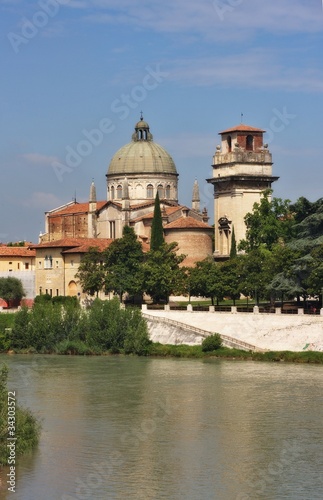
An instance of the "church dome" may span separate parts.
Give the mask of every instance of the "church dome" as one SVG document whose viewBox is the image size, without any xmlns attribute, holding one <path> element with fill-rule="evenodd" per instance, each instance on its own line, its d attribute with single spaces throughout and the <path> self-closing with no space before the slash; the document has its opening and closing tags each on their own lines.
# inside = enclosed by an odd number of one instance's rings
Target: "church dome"
<svg viewBox="0 0 323 500">
<path fill-rule="evenodd" d="M 135 126 L 135 131 L 132 136 L 132 141 L 122 147 L 116 152 L 111 161 L 108 170 L 108 176 L 112 175 L 125 176 L 131 174 L 170 174 L 177 175 L 176 167 L 172 158 L 166 150 L 161 146 L 153 141 L 153 137 L 150 132 L 148 123 L 144 121 L 142 115 L 140 120 Z"/>
</svg>

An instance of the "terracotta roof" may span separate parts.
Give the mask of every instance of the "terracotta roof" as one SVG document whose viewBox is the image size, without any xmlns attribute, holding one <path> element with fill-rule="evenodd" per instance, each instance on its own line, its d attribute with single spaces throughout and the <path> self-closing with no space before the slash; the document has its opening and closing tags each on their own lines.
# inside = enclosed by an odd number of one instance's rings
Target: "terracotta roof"
<svg viewBox="0 0 323 500">
<path fill-rule="evenodd" d="M 35 257 L 36 253 L 35 251 L 25 247 L 16 247 L 0 246 L 0 256 L 24 257 Z"/>
<path fill-rule="evenodd" d="M 262 132 L 262 133 L 266 132 L 265 130 L 249 126 L 241 123 L 241 124 L 235 126 L 231 128 L 225 130 L 221 132 L 219 132 L 219 135 L 223 134 L 237 131 L 246 132 L 250 131 L 251 132 Z"/>
<path fill-rule="evenodd" d="M 48 217 L 53 217 L 67 215 L 84 213 L 88 213 L 89 211 L 89 202 L 85 202 L 87 203 L 75 203 L 64 208 L 63 209 L 49 214 Z M 99 210 L 108 202 L 104 201 L 98 201 L 97 204 L 97 209 Z"/>
<path fill-rule="evenodd" d="M 186 216 L 188 217 L 181 217 L 172 222 L 171 222 L 164 227 L 165 230 L 170 229 L 186 229 L 184 228 L 191 229 L 189 228 L 196 229 L 208 229 L 213 230 L 213 228 L 209 225 L 201 221 L 199 221 L 190 216 Z"/>
<path fill-rule="evenodd" d="M 180 205 L 176 205 L 178 206 L 165 207 L 166 215 L 168 216 L 176 212 L 176 211 L 180 211 L 184 208 L 188 208 L 187 207 Z M 142 220 L 146 220 L 153 219 L 153 216 L 154 212 L 150 212 L 142 216 L 132 220 L 132 222 L 138 222 Z M 162 209 L 162 217 L 163 215 L 164 209 Z"/>
<path fill-rule="evenodd" d="M 76 247 L 65 250 L 61 253 L 67 254 L 65 253 L 86 253 L 88 252 L 90 248 L 96 248 L 101 252 L 103 251 L 110 246 L 110 244 L 115 240 L 111 239 L 104 239 L 99 238 L 95 239 L 90 239 L 83 243 L 85 244 Z"/>
<path fill-rule="evenodd" d="M 55 248 L 53 247 L 71 248 L 80 247 L 84 245 L 92 246 L 96 246 L 100 245 L 99 241 L 110 241 L 106 239 L 96 238 L 63 238 L 63 239 L 51 241 L 33 245 L 31 248 Z"/>
<path fill-rule="evenodd" d="M 143 202 L 138 204 L 131 205 L 131 210 L 139 209 L 142 208 L 150 206 L 154 206 L 155 201 L 154 200 L 150 200 L 150 201 Z"/>
<path fill-rule="evenodd" d="M 148 200 L 144 202 L 137 204 L 132 205 L 130 206 L 131 210 L 139 209 L 142 208 L 150 206 L 154 206 L 155 201 L 153 198 L 152 200 Z M 169 208 L 173 208 L 178 209 L 179 205 L 175 202 L 171 200 L 163 199 L 161 199 L 160 202 L 161 204 L 168 205 Z"/>
</svg>

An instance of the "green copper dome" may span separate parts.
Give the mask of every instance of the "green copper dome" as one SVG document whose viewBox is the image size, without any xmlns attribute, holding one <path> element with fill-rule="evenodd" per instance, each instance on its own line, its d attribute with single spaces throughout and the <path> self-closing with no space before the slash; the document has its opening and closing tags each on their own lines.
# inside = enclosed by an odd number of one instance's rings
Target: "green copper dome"
<svg viewBox="0 0 323 500">
<path fill-rule="evenodd" d="M 132 141 L 122 147 L 116 152 L 111 161 L 108 170 L 108 176 L 113 175 L 118 175 L 123 176 L 131 174 L 160 174 L 164 173 L 177 175 L 176 167 L 172 158 L 162 146 L 154 143 L 152 134 L 150 132 L 148 123 L 141 119 L 135 126 L 135 131 L 132 136 Z"/>
</svg>

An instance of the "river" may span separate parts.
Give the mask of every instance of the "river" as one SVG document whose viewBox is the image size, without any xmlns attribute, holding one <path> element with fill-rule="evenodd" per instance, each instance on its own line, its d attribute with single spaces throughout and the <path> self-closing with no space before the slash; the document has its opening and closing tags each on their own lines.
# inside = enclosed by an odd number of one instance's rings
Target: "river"
<svg viewBox="0 0 323 500">
<path fill-rule="evenodd" d="M 83 357 L 24 355 L 1 356 L 0 361 L 6 362 L 10 370 L 8 389 L 17 391 L 17 400 L 21 405 L 29 407 L 42 421 L 42 433 L 39 448 L 19 461 L 15 494 L 2 490 L 0 500 L 79 500 L 83 499 L 172 500 L 314 500 L 323 498 L 323 370 L 322 366 L 214 360 L 158 359 L 116 356 L 102 357 Z M 6 480 L 4 469 L 1 473 L 3 485 Z"/>
</svg>

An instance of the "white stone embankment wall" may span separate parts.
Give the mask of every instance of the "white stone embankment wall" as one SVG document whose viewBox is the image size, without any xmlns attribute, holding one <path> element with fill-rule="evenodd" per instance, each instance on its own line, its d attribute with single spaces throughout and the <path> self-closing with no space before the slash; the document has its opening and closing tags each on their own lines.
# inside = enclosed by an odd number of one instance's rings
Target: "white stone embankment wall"
<svg viewBox="0 0 323 500">
<path fill-rule="evenodd" d="M 217 333 L 235 338 L 259 348 L 259 349 L 300 351 L 307 350 L 323 351 L 323 316 L 300 315 L 239 313 L 235 314 L 220 312 L 201 312 L 157 311 L 148 310 L 144 312 L 155 318 L 165 318 L 204 330 L 210 333 Z M 182 328 L 162 322 L 158 324 L 156 320 L 148 323 L 150 336 L 153 341 L 165 344 L 185 344 L 196 345 L 201 343 L 204 336 L 192 333 Z"/>
</svg>

